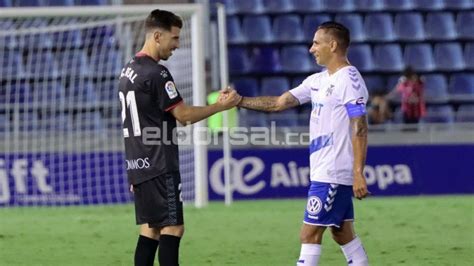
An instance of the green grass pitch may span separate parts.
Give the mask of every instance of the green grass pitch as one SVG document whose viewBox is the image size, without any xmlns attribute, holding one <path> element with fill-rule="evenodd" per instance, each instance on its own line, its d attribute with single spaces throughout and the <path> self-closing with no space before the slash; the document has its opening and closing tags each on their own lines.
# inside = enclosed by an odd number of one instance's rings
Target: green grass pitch
<svg viewBox="0 0 474 266">
<path fill-rule="evenodd" d="M 45 208 L 0 208 L 0 265 L 131 265 L 137 236 L 137 228 L 134 224 L 133 205 Z M 355 202 L 356 216 L 356 230 L 362 239 L 369 256 L 371 265 L 408 265 L 412 266 L 433 265 L 474 265 L 474 196 L 444 196 L 440 197 L 407 197 L 373 198 Z M 295 265 L 299 254 L 299 230 L 305 205 L 305 199 L 296 200 L 240 201 L 229 207 L 217 202 L 204 209 L 185 208 L 186 233 L 181 243 L 180 266 L 217 265 L 255 265 L 282 266 Z M 337 244 L 326 234 L 323 243 L 323 253 L 319 265 L 345 265 L 345 261 Z"/>
</svg>

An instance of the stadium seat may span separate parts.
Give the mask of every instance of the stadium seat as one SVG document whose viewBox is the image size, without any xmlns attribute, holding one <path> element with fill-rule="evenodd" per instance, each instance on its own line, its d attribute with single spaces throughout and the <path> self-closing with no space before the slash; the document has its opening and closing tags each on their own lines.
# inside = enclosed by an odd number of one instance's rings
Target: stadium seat
<svg viewBox="0 0 474 266">
<path fill-rule="evenodd" d="M 121 69 L 123 66 L 121 51 L 113 48 L 101 47 L 92 53 L 90 60 L 92 68 L 92 74 L 96 77 L 114 77 L 120 74 Z"/>
<path fill-rule="evenodd" d="M 19 119 L 17 120 L 19 127 L 19 131 L 37 131 L 40 129 L 40 125 L 37 112 L 33 111 L 30 112 L 27 112 L 15 113 L 14 118 L 15 118 Z"/>
<path fill-rule="evenodd" d="M 8 35 L 6 36 L 0 36 L 0 48 L 16 48 L 18 44 L 17 40 L 15 35 Z M 3 31 L 7 31 L 14 32 L 15 30 L 15 25 L 11 19 L 0 19 L 0 30 Z"/>
<path fill-rule="evenodd" d="M 243 32 L 248 42 L 265 43 L 273 42 L 274 38 L 272 32 L 270 20 L 269 16 L 245 16 L 243 19 Z"/>
<path fill-rule="evenodd" d="M 78 5 L 107 5 L 107 0 L 77 0 Z"/>
<path fill-rule="evenodd" d="M 266 77 L 262 79 L 261 85 L 262 95 L 269 96 L 279 96 L 285 92 L 291 89 L 290 83 L 289 82 L 287 78 L 283 77 Z"/>
<path fill-rule="evenodd" d="M 45 0 L 45 4 L 49 6 L 74 6 L 74 0 Z"/>
<path fill-rule="evenodd" d="M 260 95 L 258 83 L 256 79 L 250 78 L 240 78 L 238 79 L 237 79 L 232 82 L 236 91 L 241 95 L 244 96 L 254 97 Z"/>
<path fill-rule="evenodd" d="M 324 2 L 323 7 L 324 5 L 325 10 L 329 11 L 330 12 L 344 12 L 353 11 L 355 8 L 355 2 L 352 0 L 323 0 Z"/>
<path fill-rule="evenodd" d="M 68 104 L 69 103 L 77 104 L 81 106 L 86 105 L 93 105 L 98 102 L 99 99 L 95 91 L 93 83 L 91 81 L 75 80 L 67 89 L 66 94 Z"/>
<path fill-rule="evenodd" d="M 459 12 L 457 16 L 456 25 L 457 30 L 460 38 L 464 38 L 472 40 L 474 40 L 474 27 L 471 25 L 474 25 L 474 11 L 467 11 L 465 12 Z"/>
<path fill-rule="evenodd" d="M 335 16 L 335 21 L 339 22 L 345 26 L 350 30 L 350 34 L 351 42 L 353 41 L 355 42 L 364 41 L 366 37 L 365 36 L 365 32 L 364 30 L 362 16 L 357 14 L 343 14 Z"/>
<path fill-rule="evenodd" d="M 312 42 L 315 33 L 319 25 L 324 22 L 329 21 L 331 20 L 330 16 L 322 14 L 323 15 L 306 15 L 304 18 L 303 26 L 304 36 L 305 40 Z"/>
<path fill-rule="evenodd" d="M 367 44 L 361 44 L 359 45 L 353 45 L 349 48 L 348 57 L 349 60 L 352 65 L 356 66 L 359 71 L 370 71 L 374 70 L 374 65 L 373 61 L 372 52 L 369 45 Z"/>
<path fill-rule="evenodd" d="M 74 130 L 80 131 L 95 130 L 99 130 L 104 129 L 104 123 L 102 118 L 100 112 L 96 111 L 94 112 L 88 112 L 80 113 L 76 114 L 75 118 L 74 119 Z"/>
<path fill-rule="evenodd" d="M 456 113 L 456 122 L 474 122 L 474 104 L 463 104 L 465 105 L 460 105 Z"/>
<path fill-rule="evenodd" d="M 399 40 L 408 41 L 420 41 L 425 39 L 425 32 L 423 24 L 423 19 L 421 14 L 416 12 L 410 12 L 406 13 L 398 13 L 395 17 L 395 25 L 394 23 L 395 29 L 396 34 Z"/>
<path fill-rule="evenodd" d="M 281 49 L 280 58 L 281 56 L 282 71 L 290 73 L 294 73 L 309 72 L 312 68 L 313 63 L 310 59 L 309 52 L 306 46 L 300 45 L 296 45 L 294 46 L 286 46 Z"/>
<path fill-rule="evenodd" d="M 461 45 L 458 43 L 437 43 L 434 48 L 434 57 L 437 70 L 446 70 L 450 71 L 463 70 L 465 66 L 464 61 Z"/>
<path fill-rule="evenodd" d="M 374 62 L 377 70 L 384 71 L 399 71 L 403 70 L 404 66 L 403 58 L 401 49 L 398 44 L 388 44 L 384 45 L 376 45 L 374 49 Z"/>
<path fill-rule="evenodd" d="M 12 7 L 12 1 L 10 0 L 0 0 L 0 7 Z"/>
<path fill-rule="evenodd" d="M 265 122 L 266 117 L 264 113 L 246 109 L 244 109 L 243 108 L 239 110 L 239 122 L 240 126 L 247 127 L 261 127 L 265 126 L 266 120 Z"/>
<path fill-rule="evenodd" d="M 8 132 L 12 129 L 10 127 L 11 125 L 9 116 L 5 114 L 0 114 L 0 134 L 3 133 Z"/>
<path fill-rule="evenodd" d="M 457 32 L 454 19 L 453 14 L 449 12 L 437 12 L 435 13 L 428 13 L 426 18 L 425 29 L 427 33 L 427 38 L 434 40 L 449 40 L 457 38 Z"/>
<path fill-rule="evenodd" d="M 380 11 L 385 9 L 385 5 L 384 0 L 358 0 L 356 6 L 358 10 L 365 11 Z"/>
<path fill-rule="evenodd" d="M 22 34 L 16 37 L 18 38 L 18 45 L 20 48 L 24 48 L 29 50 L 34 49 L 52 48 L 53 45 L 51 35 L 47 33 L 41 32 L 37 33 Z M 21 24 L 19 29 L 29 29 L 29 30 L 37 28 L 42 28 L 47 27 L 47 22 L 43 19 L 38 18 L 31 20 L 26 20 Z"/>
<path fill-rule="evenodd" d="M 220 3 L 225 5 L 225 10 L 227 15 L 235 15 L 236 13 L 236 9 L 234 4 L 234 0 L 210 0 L 209 2 L 209 6 L 211 10 L 211 12 L 215 12 L 217 3 Z"/>
<path fill-rule="evenodd" d="M 230 74 L 241 74 L 248 73 L 250 69 L 250 63 L 249 58 L 247 52 L 245 48 L 239 47 L 229 47 L 228 54 L 229 70 Z"/>
<path fill-rule="evenodd" d="M 449 87 L 449 91 L 452 98 L 463 100 L 470 100 L 474 99 L 474 74 L 460 73 L 459 74 L 455 74 L 451 77 Z"/>
<path fill-rule="evenodd" d="M 378 13 L 374 14 L 370 14 L 366 15 L 365 20 L 365 24 L 364 26 L 367 38 L 367 40 L 376 41 L 393 41 L 396 37 L 394 33 L 393 24 L 393 20 L 391 15 L 387 13 Z"/>
<path fill-rule="evenodd" d="M 295 108 L 292 108 L 276 113 L 271 113 L 267 114 L 267 117 L 265 125 L 268 127 L 272 126 L 272 123 L 274 123 L 276 127 L 294 127 L 298 125 L 298 116 L 297 112 Z"/>
<path fill-rule="evenodd" d="M 472 42 L 466 44 L 464 52 L 464 57 L 466 65 L 466 68 L 470 70 L 474 70 L 474 42 Z"/>
<path fill-rule="evenodd" d="M 113 47 L 115 46 L 117 41 L 115 37 L 114 32 L 115 32 L 113 26 L 102 26 L 98 27 L 95 27 L 84 29 L 82 34 L 83 38 L 84 46 L 97 46 L 104 45 L 108 47 Z"/>
<path fill-rule="evenodd" d="M 241 43 L 245 42 L 245 38 L 242 32 L 242 30 L 240 22 L 237 16 L 227 16 L 226 20 L 227 24 L 226 25 L 227 35 L 227 39 L 228 43 L 232 44 Z"/>
<path fill-rule="evenodd" d="M 19 7 L 37 7 L 44 6 L 44 1 L 42 0 L 17 0 L 13 2 Z"/>
<path fill-rule="evenodd" d="M 472 0 L 445 0 L 445 6 L 447 9 L 464 10 L 474 7 L 474 4 Z"/>
<path fill-rule="evenodd" d="M 449 97 L 447 87 L 447 81 L 445 76 L 441 74 L 429 74 L 424 76 L 424 96 L 427 103 L 444 103 L 448 101 Z"/>
<path fill-rule="evenodd" d="M 293 1 L 291 0 L 263 0 L 263 6 L 266 14 L 267 13 L 286 13 L 290 12 L 294 10 Z"/>
<path fill-rule="evenodd" d="M 406 66 L 411 66 L 416 71 L 431 71 L 435 69 L 435 65 L 431 46 L 428 44 L 410 44 L 405 47 L 404 55 L 404 59 Z"/>
<path fill-rule="evenodd" d="M 114 104 L 119 100 L 118 95 L 116 88 L 116 84 L 114 80 L 110 80 L 106 79 L 107 80 L 100 80 L 94 83 L 93 87 L 95 88 L 95 93 L 97 96 L 99 101 L 106 103 Z"/>
<path fill-rule="evenodd" d="M 281 69 L 281 63 L 278 51 L 276 48 L 269 46 L 262 46 L 253 48 L 251 56 L 251 71 L 257 73 L 278 73 Z"/>
<path fill-rule="evenodd" d="M 0 102 L 6 103 L 17 104 L 31 103 L 33 100 L 33 91 L 29 83 L 21 82 L 14 82 L 16 83 L 6 85 L 5 87 L 6 93 L 2 97 Z"/>
<path fill-rule="evenodd" d="M 50 113 L 52 114 L 48 114 L 44 115 L 40 121 L 40 128 L 46 130 L 50 130 L 56 132 L 71 132 L 73 129 L 73 119 L 72 115 L 70 115 L 63 113 Z"/>
<path fill-rule="evenodd" d="M 373 92 L 388 92 L 388 88 L 386 87 L 384 78 L 382 76 L 378 75 L 370 75 L 362 77 L 363 78 L 370 95 Z"/>
<path fill-rule="evenodd" d="M 26 75 L 31 78 L 57 78 L 59 75 L 59 71 L 58 66 L 54 58 L 53 54 L 49 51 L 31 51 L 27 54 L 25 68 Z"/>
<path fill-rule="evenodd" d="M 429 106 L 427 109 L 426 115 L 420 120 L 420 122 L 425 123 L 450 123 L 454 122 L 454 112 L 452 106 L 448 105 L 444 105 L 446 106 Z"/>
<path fill-rule="evenodd" d="M 238 0 L 233 0 L 233 4 L 235 8 L 235 12 L 238 14 L 259 14 L 264 12 L 263 0 L 248 0 L 244 1 Z M 227 0 L 230 1 L 232 0 Z"/>
<path fill-rule="evenodd" d="M 293 0 L 293 4 L 295 11 L 303 13 L 303 12 L 308 13 L 319 12 L 324 10 L 323 0 Z"/>
<path fill-rule="evenodd" d="M 53 108 L 66 103 L 66 90 L 62 83 L 58 81 L 47 81 L 45 82 L 37 82 L 33 83 L 33 101 L 41 105 L 50 103 L 54 106 L 50 106 Z"/>
<path fill-rule="evenodd" d="M 3 66 L 8 66 L 6 67 L 1 67 L 0 70 L 0 75 L 3 79 L 22 78 L 24 75 L 24 64 L 22 58 L 22 56 L 18 51 L 14 50 L 4 50 L 1 56 L 0 57 L 0 65 Z"/>
<path fill-rule="evenodd" d="M 444 0 L 413 0 L 414 7 L 415 9 L 424 10 L 441 10 L 444 8 L 445 4 L 444 5 Z"/>
<path fill-rule="evenodd" d="M 282 16 L 278 16 L 274 19 L 273 26 L 273 33 L 276 41 L 287 42 L 300 42 L 304 40 L 304 34 L 302 28 L 302 23 L 298 15 L 284 15 Z"/>
<path fill-rule="evenodd" d="M 291 87 L 294 88 L 295 88 L 301 84 L 307 77 L 308 76 L 299 76 L 294 78 L 293 78 L 291 83 Z"/>
<path fill-rule="evenodd" d="M 402 10 L 409 10 L 413 9 L 414 5 L 412 0 L 384 0 L 384 9 L 389 10 L 393 10 L 397 11 Z"/>
<path fill-rule="evenodd" d="M 56 48 L 78 48 L 82 46 L 83 44 L 83 40 L 82 36 L 81 31 L 76 29 L 77 30 L 72 30 L 56 32 L 53 33 L 52 36 L 53 43 Z M 68 18 L 66 19 L 61 19 L 58 23 L 58 25 L 67 25 L 67 24 L 71 25 L 75 23 L 77 23 L 77 19 L 74 19 Z"/>
<path fill-rule="evenodd" d="M 88 64 L 86 52 L 82 50 L 78 49 L 68 50 L 56 54 L 56 59 L 58 63 L 59 68 L 61 72 L 61 75 L 65 76 L 74 77 L 86 76 L 90 73 L 89 68 L 89 64 Z"/>
</svg>

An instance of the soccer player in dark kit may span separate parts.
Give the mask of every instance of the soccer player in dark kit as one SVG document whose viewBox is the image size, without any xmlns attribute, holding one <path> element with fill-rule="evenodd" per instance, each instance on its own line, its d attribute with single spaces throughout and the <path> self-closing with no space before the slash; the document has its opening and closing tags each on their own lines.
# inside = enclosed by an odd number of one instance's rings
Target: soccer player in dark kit
<svg viewBox="0 0 474 266">
<path fill-rule="evenodd" d="M 200 107 L 185 104 L 176 87 L 172 76 L 168 69 L 159 63 L 160 60 L 167 60 L 179 46 L 179 39 L 182 22 L 180 17 L 170 12 L 162 10 L 153 10 L 145 20 L 146 39 L 143 47 L 123 68 L 120 77 L 119 92 L 126 156 L 127 173 L 135 199 L 136 222 L 140 225 L 140 232 L 134 258 L 135 265 L 153 265 L 155 255 L 158 248 L 158 260 L 161 266 L 179 266 L 179 244 L 184 232 L 183 205 L 180 198 L 181 180 L 179 168 L 178 144 L 168 141 L 150 145 L 146 140 L 147 128 L 155 128 L 154 132 L 161 132 L 161 139 L 172 140 L 177 119 L 182 125 L 193 123 L 206 118 L 218 112 L 229 109 L 237 105 L 242 98 L 232 90 L 227 90 L 224 97 L 222 93 L 217 102 L 212 105 Z"/>
</svg>

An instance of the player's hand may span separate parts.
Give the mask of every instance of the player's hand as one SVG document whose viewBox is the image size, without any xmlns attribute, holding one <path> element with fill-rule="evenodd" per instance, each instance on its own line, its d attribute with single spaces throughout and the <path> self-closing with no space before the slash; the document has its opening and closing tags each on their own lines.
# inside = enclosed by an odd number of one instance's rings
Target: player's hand
<svg viewBox="0 0 474 266">
<path fill-rule="evenodd" d="M 235 106 L 239 103 L 242 98 L 235 90 L 230 88 L 231 87 L 224 88 L 226 89 L 221 90 L 217 102 L 226 109 L 229 109 Z"/>
<path fill-rule="evenodd" d="M 370 193 L 368 190 L 366 180 L 363 174 L 354 174 L 353 192 L 355 197 L 360 200 L 370 195 Z"/>
<path fill-rule="evenodd" d="M 134 193 L 134 189 L 132 183 L 130 186 L 130 189 L 129 189 L 131 193 Z"/>
</svg>

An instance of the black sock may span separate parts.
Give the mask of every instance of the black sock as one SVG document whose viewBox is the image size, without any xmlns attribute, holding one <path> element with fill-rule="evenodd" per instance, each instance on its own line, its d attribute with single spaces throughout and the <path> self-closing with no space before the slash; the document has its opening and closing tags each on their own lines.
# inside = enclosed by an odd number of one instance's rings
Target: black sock
<svg viewBox="0 0 474 266">
<path fill-rule="evenodd" d="M 169 235 L 161 235 L 160 239 L 160 243 L 158 259 L 160 264 L 160 266 L 179 266 L 179 251 L 180 237 Z"/>
<path fill-rule="evenodd" d="M 153 261 L 154 263 L 155 255 L 160 241 L 140 235 L 138 239 L 136 248 L 135 252 L 134 263 L 135 266 L 153 266 Z"/>
</svg>

